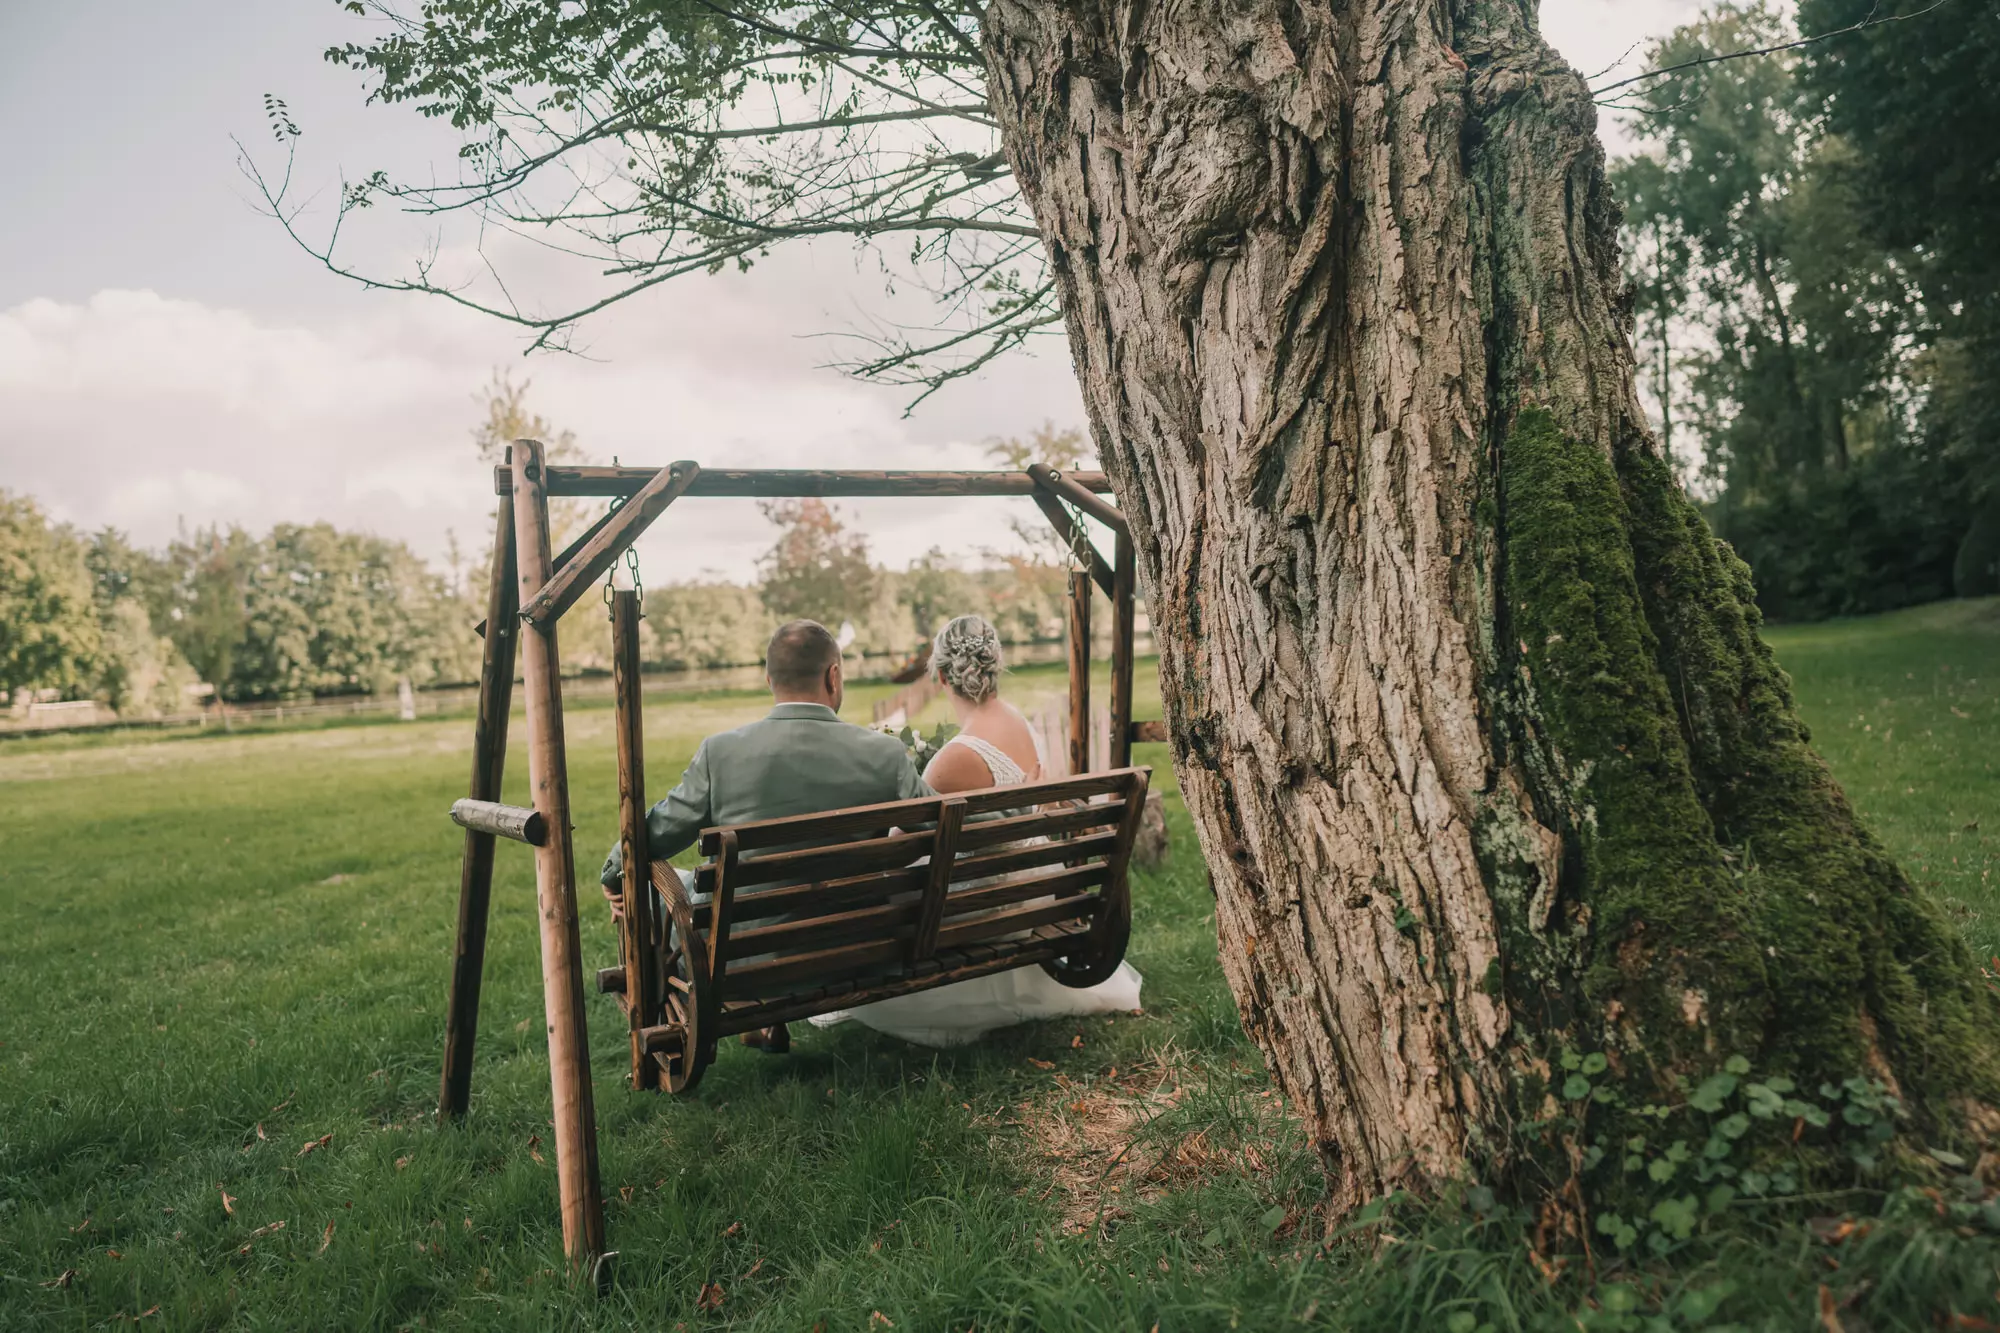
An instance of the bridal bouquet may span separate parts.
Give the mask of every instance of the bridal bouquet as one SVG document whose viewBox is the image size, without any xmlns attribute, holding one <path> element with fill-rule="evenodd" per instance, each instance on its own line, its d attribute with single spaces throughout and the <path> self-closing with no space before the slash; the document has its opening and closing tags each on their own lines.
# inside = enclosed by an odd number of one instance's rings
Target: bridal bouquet
<svg viewBox="0 0 2000 1333">
<path fill-rule="evenodd" d="M 941 721 L 927 737 L 906 724 L 899 732 L 885 726 L 882 731 L 896 736 L 910 753 L 914 765 L 920 774 L 932 758 L 960 730 L 955 724 Z"/>
</svg>

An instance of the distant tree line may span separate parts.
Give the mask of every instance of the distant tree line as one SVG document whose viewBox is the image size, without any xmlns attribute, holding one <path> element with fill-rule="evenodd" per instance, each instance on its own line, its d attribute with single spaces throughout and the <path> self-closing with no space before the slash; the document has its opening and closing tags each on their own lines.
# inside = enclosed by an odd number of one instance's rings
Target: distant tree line
<svg viewBox="0 0 2000 1333">
<path fill-rule="evenodd" d="M 225 700 L 246 701 L 383 690 L 405 676 L 417 684 L 466 679 L 477 670 L 476 641 L 467 633 L 464 598 L 403 544 L 322 524 L 279 524 L 260 537 L 236 527 L 187 531 L 159 551 L 142 549 L 113 528 L 89 535 L 50 520 L 33 500 L 0 492 L 0 691 L 54 690 L 64 697 L 98 697 L 128 715 L 156 715 L 189 707 L 188 687 L 205 681 Z"/>
<path fill-rule="evenodd" d="M 2000 227 L 2000 16 L 1987 5 L 1899 6 L 1914 16 L 1804 47 L 1721 61 L 1712 57 L 1778 46 L 1897 10 L 1870 0 L 1802 0 L 1798 28 L 1767 3 L 1721 3 L 1653 48 L 1648 65 L 1679 72 L 1618 91 L 1608 104 L 1631 112 L 1642 150 L 1613 169 L 1626 212 L 1626 257 L 1642 363 L 1666 437 L 1700 462 L 1690 481 L 1716 527 L 1752 565 L 1765 612 L 1788 620 L 1870 612 L 1942 597 L 2000 592 Z"/>
<path fill-rule="evenodd" d="M 384 692 L 406 677 L 417 687 L 475 680 L 481 645 L 470 627 L 484 616 L 490 549 L 469 560 L 453 545 L 449 572 L 436 571 L 402 543 L 321 524 L 279 524 L 260 536 L 234 526 L 185 531 L 159 551 L 137 547 L 114 528 L 91 534 L 53 521 L 33 499 L 0 491 L 0 693 L 49 691 L 62 698 L 99 698 L 129 717 L 184 711 L 201 683 L 225 701 L 292 700 L 322 695 Z M 760 663 L 771 628 L 800 615 L 855 628 L 852 652 L 907 654 L 952 614 L 983 613 L 1014 643 L 1056 637 L 1062 632 L 1067 579 L 1060 543 L 1030 527 L 1026 554 L 985 552 L 969 565 L 934 549 L 901 571 L 875 565 L 864 537 L 822 500 L 804 499 L 768 503 L 763 511 L 777 531 L 754 584 L 707 580 L 646 588 L 641 646 L 647 665 L 672 670 Z M 496 462 L 502 441 L 533 434 L 564 458 L 582 457 L 572 438 L 526 409 L 520 387 L 501 377 L 487 393 L 488 416 L 474 433 L 483 458 Z M 602 607 L 587 597 L 566 615 L 565 666 L 575 671 L 609 668 Z M 1026 449 L 1068 467 L 1082 460 L 1081 434 L 1043 429 L 1027 444 L 1001 442 L 996 458 Z M 590 515 L 580 502 L 563 501 L 553 512 L 559 539 L 580 530 Z"/>
</svg>

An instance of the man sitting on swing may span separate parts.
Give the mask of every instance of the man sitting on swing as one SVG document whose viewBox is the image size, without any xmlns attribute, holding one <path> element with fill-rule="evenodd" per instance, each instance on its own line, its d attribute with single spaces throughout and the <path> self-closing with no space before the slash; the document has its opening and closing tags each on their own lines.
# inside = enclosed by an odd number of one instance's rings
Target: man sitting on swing
<svg viewBox="0 0 2000 1333">
<path fill-rule="evenodd" d="M 918 774 L 905 747 L 895 737 L 842 721 L 837 714 L 845 692 L 840 649 L 832 633 L 815 621 L 800 618 L 778 627 L 767 646 L 766 675 L 776 705 L 764 719 L 704 739 L 676 787 L 648 812 L 645 823 L 649 857 L 662 862 L 694 844 L 702 829 L 931 796 L 933 792 Z M 599 877 L 616 916 L 621 908 L 622 847 L 614 845 Z M 790 1048 L 787 1030 L 781 1026 L 743 1034 L 744 1043 L 778 1054 Z"/>
</svg>

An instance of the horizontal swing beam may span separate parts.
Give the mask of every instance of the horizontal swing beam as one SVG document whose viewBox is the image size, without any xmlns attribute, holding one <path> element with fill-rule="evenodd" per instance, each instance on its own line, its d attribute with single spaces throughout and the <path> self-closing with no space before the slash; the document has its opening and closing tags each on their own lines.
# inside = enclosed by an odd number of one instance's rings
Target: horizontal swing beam
<svg viewBox="0 0 2000 1333">
<path fill-rule="evenodd" d="M 774 469 L 703 469 L 685 493 L 692 497 L 831 497 L 835 498 L 888 497 L 1027 496 L 1040 490 L 1033 478 L 1021 471 L 881 471 Z M 551 467 L 546 468 L 547 493 L 552 496 L 611 496 L 635 494 L 657 475 L 658 469 L 639 467 Z M 1109 479 L 1099 470 L 1064 473 L 1062 479 L 1088 493 L 1108 493 Z M 503 465 L 495 469 L 495 494 L 511 494 L 511 468 Z"/>
<path fill-rule="evenodd" d="M 461 826 L 473 831 L 507 838 L 537 847 L 542 846 L 546 839 L 546 823 L 541 813 L 533 808 L 509 806 L 498 802 L 462 798 L 454 803 L 450 812 L 452 820 Z"/>
<path fill-rule="evenodd" d="M 569 560 L 557 567 L 546 583 L 521 607 L 520 618 L 541 629 L 553 623 L 585 592 L 674 500 L 686 493 L 702 474 L 695 462 L 683 460 L 656 471 Z"/>
</svg>

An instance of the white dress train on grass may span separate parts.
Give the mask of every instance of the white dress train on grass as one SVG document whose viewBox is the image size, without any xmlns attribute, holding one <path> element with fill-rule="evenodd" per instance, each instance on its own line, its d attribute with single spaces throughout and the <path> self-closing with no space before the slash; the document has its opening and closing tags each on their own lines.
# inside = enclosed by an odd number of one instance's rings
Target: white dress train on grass
<svg viewBox="0 0 2000 1333">
<path fill-rule="evenodd" d="M 827 1027 L 850 1020 L 918 1045 L 947 1048 L 968 1043 L 996 1029 L 1027 1021 L 1137 1010 L 1140 1006 L 1142 975 L 1128 962 L 1123 962 L 1110 978 L 1090 988 L 1074 989 L 1060 985 L 1037 966 L 1019 968 L 811 1018 L 813 1025 Z M 987 765 L 995 787 L 1021 785 L 1028 775 L 1009 755 L 989 742 L 960 733 L 946 744 L 970 747 Z"/>
</svg>

